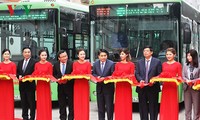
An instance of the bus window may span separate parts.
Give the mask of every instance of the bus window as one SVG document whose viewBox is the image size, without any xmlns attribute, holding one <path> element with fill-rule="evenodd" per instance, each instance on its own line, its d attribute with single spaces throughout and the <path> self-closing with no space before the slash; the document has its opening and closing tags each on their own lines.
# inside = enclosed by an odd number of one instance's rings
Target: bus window
<svg viewBox="0 0 200 120">
<path fill-rule="evenodd" d="M 29 18 L 26 18 L 28 17 L 24 16 L 17 18 L 17 16 L 11 17 L 8 12 L 2 11 L 1 10 L 1 15 L 6 16 L 5 19 L 1 19 L 1 26 L 5 26 L 5 29 L 0 33 L 1 37 L 1 42 L 5 45 L 1 47 L 1 50 L 5 48 L 7 48 L 11 50 L 12 56 L 12 60 L 16 62 L 18 62 L 22 57 L 22 51 L 21 51 L 23 47 L 30 47 L 32 50 L 32 57 L 37 59 L 38 57 L 38 51 L 45 47 L 50 53 L 54 52 L 52 50 L 53 43 L 55 43 L 55 27 L 56 21 L 54 20 L 56 12 L 56 10 L 53 10 L 44 9 L 40 10 L 30 10 L 30 11 L 29 15 L 33 17 Z M 10 37 L 14 40 L 13 44 L 9 44 Z M 39 17 L 36 16 L 41 16 Z"/>
<path fill-rule="evenodd" d="M 165 56 L 167 48 L 176 48 L 176 47 L 175 43 L 171 40 L 166 40 L 162 41 L 162 43 L 160 45 L 160 50 L 158 54 L 158 57 L 161 61 L 162 62 L 166 61 L 166 54 Z"/>
<path fill-rule="evenodd" d="M 118 49 L 127 47 L 131 50 L 131 54 L 134 62 L 142 57 L 143 57 L 142 50 L 145 45 L 150 45 L 153 47 L 154 51 L 154 56 L 158 56 L 160 49 L 160 44 L 165 40 L 170 40 L 174 43 L 177 43 L 178 39 L 177 38 L 178 33 L 177 29 L 178 29 L 176 20 L 174 20 L 166 21 L 165 18 L 159 18 L 157 15 L 157 20 L 149 20 L 152 17 L 147 17 L 145 18 L 150 18 L 141 20 L 142 19 L 138 17 L 122 19 L 124 18 L 119 19 L 119 20 L 114 18 L 106 19 L 95 21 L 96 24 L 94 28 L 95 35 L 94 40 L 96 43 L 94 46 L 96 51 L 100 48 L 104 48 L 108 50 L 111 56 L 116 56 L 113 54 L 116 54 Z M 115 24 L 116 21 L 122 23 L 127 23 L 125 27 L 124 26 L 125 30 L 121 30 L 120 32 L 116 33 L 116 28 L 124 28 L 119 25 L 120 24 Z M 116 58 L 111 58 L 112 60 L 116 60 Z M 177 48 L 176 45 L 175 48 Z"/>
</svg>

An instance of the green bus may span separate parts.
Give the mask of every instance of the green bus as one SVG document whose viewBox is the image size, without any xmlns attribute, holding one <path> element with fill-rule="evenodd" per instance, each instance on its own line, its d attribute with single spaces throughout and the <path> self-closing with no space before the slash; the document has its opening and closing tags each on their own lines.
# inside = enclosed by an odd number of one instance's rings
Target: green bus
<svg viewBox="0 0 200 120">
<path fill-rule="evenodd" d="M 89 59 L 90 57 L 89 52 L 89 21 L 88 17 L 89 7 L 85 5 L 77 4 L 69 2 L 61 2 L 63 0 L 55 2 L 31 2 L 1 3 L 0 6 L 0 49 L 1 51 L 6 48 L 10 49 L 11 53 L 11 60 L 17 63 L 17 62 L 23 58 L 22 53 L 23 43 L 25 39 L 25 32 L 30 32 L 32 40 L 36 41 L 37 45 L 36 51 L 44 47 L 48 52 L 48 60 L 53 63 L 56 61 L 56 54 L 58 50 L 62 49 L 67 51 L 70 59 L 72 60 L 77 59 L 76 52 L 76 48 L 84 48 L 87 52 L 86 58 Z M 52 101 L 57 101 L 57 83 L 51 83 L 52 95 Z M 20 100 L 19 92 L 18 87 L 18 81 L 14 81 L 15 100 Z M 36 59 L 38 57 L 36 53 Z"/>
<path fill-rule="evenodd" d="M 117 62 L 119 59 L 118 48 L 129 48 L 132 56 L 132 61 L 137 65 L 137 60 L 143 57 L 143 53 L 142 50 L 145 45 L 151 45 L 154 50 L 153 56 L 159 58 L 162 62 L 166 61 L 165 58 L 165 52 L 166 48 L 171 47 L 175 48 L 177 52 L 176 60 L 184 64 L 186 57 L 186 51 L 192 48 L 200 52 L 200 12 L 196 9 L 191 6 L 183 0 L 90 0 L 89 10 L 90 16 L 90 40 L 91 44 L 95 44 L 91 48 L 91 52 L 95 52 L 91 54 L 91 62 L 95 61 L 97 57 L 96 51 L 101 48 L 108 50 L 110 54 L 110 59 Z M 179 98 L 179 102 L 183 102 L 183 93 L 182 84 L 178 87 Z M 135 87 L 133 87 L 133 102 L 138 102 L 137 94 L 135 91 Z M 95 100 L 95 88 L 91 92 L 92 99 Z"/>
</svg>

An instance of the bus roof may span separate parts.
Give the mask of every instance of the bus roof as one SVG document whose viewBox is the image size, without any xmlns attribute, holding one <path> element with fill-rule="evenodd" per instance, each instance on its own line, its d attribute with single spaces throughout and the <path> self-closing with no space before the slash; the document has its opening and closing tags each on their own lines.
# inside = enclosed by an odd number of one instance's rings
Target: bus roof
<svg viewBox="0 0 200 120">
<path fill-rule="evenodd" d="M 40 9 L 51 8 L 55 8 L 59 9 L 61 6 L 64 7 L 65 7 L 81 11 L 88 12 L 89 12 L 89 6 L 84 5 L 70 2 L 64 1 L 65 2 L 59 1 L 57 2 L 18 2 L 2 3 L 0 5 L 0 10 L 8 10 L 8 6 L 6 5 L 20 5 L 18 6 L 22 5 L 20 6 L 25 5 L 32 5 L 31 8 L 32 9 Z"/>
<path fill-rule="evenodd" d="M 119 4 L 134 3 L 152 3 L 167 2 L 180 2 L 183 0 L 90 0 L 90 5 L 98 5 L 113 4 Z"/>
</svg>

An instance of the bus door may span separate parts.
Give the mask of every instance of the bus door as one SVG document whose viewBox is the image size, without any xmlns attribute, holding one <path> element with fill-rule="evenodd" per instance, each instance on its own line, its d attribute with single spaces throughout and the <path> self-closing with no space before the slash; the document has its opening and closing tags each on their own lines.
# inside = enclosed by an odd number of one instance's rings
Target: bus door
<svg viewBox="0 0 200 120">
<path fill-rule="evenodd" d="M 68 44 L 68 51 L 67 49 L 68 57 L 71 61 L 72 59 L 73 61 L 75 53 L 74 48 L 74 38 L 73 34 L 68 34 L 68 42 L 67 40 Z"/>
<path fill-rule="evenodd" d="M 85 50 L 86 54 L 86 59 L 89 59 L 89 39 L 88 35 L 80 34 L 67 33 L 66 36 L 63 36 L 62 34 L 61 43 L 60 41 L 61 47 L 62 50 L 66 50 L 68 55 L 68 57 L 71 61 L 72 60 L 78 59 L 77 54 L 77 50 L 81 48 Z"/>
<path fill-rule="evenodd" d="M 61 44 L 60 42 L 61 48 L 61 49 L 66 51 L 68 55 L 68 59 L 72 60 L 77 59 L 76 50 L 77 49 L 82 48 L 83 42 L 82 43 L 82 38 L 81 34 L 79 34 L 67 33 L 65 37 L 65 35 L 63 36 L 62 34 Z"/>
<path fill-rule="evenodd" d="M 81 48 L 85 50 L 86 54 L 86 59 L 89 59 L 89 39 L 88 35 L 82 34 L 75 34 L 75 40 L 74 38 L 75 42 L 75 48 L 74 46 L 75 50 L 76 51 Z M 76 56 L 76 52 L 74 57 L 76 58 L 74 59 L 78 59 L 77 54 Z"/>
<path fill-rule="evenodd" d="M 66 8 L 65 8 L 61 9 L 60 25 L 61 29 L 60 28 L 61 36 L 61 40 L 59 44 L 60 44 L 60 49 L 65 50 L 66 50 L 68 54 L 68 58 L 72 60 L 78 59 L 77 54 L 76 56 L 77 49 L 83 48 L 85 50 L 86 54 L 86 59 L 89 59 L 89 38 L 88 36 L 89 32 L 88 18 L 88 14 L 84 12 L 78 12 L 73 10 L 69 10 Z"/>
</svg>

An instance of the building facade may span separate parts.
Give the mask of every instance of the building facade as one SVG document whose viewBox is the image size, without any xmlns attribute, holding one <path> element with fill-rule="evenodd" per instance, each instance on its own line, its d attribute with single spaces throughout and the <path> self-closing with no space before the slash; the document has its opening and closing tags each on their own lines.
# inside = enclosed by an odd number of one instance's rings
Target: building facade
<svg viewBox="0 0 200 120">
<path fill-rule="evenodd" d="M 200 10 L 200 0 L 183 0 L 185 1 L 190 4 L 190 5 L 195 7 L 196 9 Z"/>
</svg>

